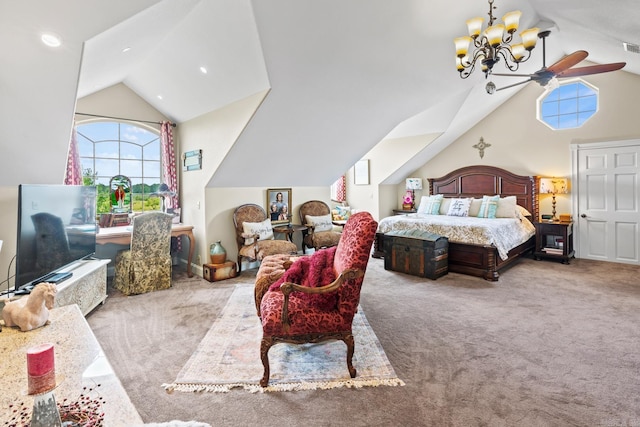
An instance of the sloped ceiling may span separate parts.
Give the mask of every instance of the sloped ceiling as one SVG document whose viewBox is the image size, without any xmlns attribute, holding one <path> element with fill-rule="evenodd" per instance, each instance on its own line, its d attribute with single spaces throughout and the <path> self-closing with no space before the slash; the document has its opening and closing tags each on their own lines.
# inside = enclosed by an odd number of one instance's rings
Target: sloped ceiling
<svg viewBox="0 0 640 427">
<path fill-rule="evenodd" d="M 476 0 L 458 0 L 456 4 L 419 0 L 214 0 L 112 1 L 64 0 L 38 3 L 1 0 L 0 32 L 6 63 L 0 70 L 1 151 L 0 165 L 4 186 L 25 182 L 61 182 L 76 97 L 84 97 L 121 81 L 170 119 L 181 123 L 269 88 L 269 94 L 210 181 L 208 186 L 290 186 L 295 176 L 295 185 L 328 185 L 383 138 L 438 133 L 442 135 L 388 179 L 387 183 L 396 183 L 447 146 L 522 87 L 487 95 L 481 73 L 461 81 L 454 69 L 453 37 L 466 34 L 465 19 L 487 15 L 488 3 Z M 640 56 L 622 51 L 622 41 L 640 44 L 637 28 L 640 12 L 633 0 L 606 2 L 592 0 L 496 0 L 498 18 L 513 8 L 522 10 L 521 28 L 537 25 L 554 31 L 547 42 L 547 64 L 578 49 L 588 50 L 590 61 L 597 63 L 627 61 L 625 72 L 640 73 Z M 56 31 L 64 40 L 63 48 L 54 51 L 41 45 L 37 39 L 42 30 Z M 541 67 L 541 49 L 534 50 L 532 59 L 521 67 L 521 72 L 532 72 Z M 23 166 L 42 160 L 59 167 L 42 169 L 37 176 Z M 497 87 L 515 82 L 511 77 L 494 78 Z M 286 152 L 286 167 L 268 167 L 281 164 Z M 207 67 L 207 75 L 198 71 L 201 66 Z"/>
</svg>

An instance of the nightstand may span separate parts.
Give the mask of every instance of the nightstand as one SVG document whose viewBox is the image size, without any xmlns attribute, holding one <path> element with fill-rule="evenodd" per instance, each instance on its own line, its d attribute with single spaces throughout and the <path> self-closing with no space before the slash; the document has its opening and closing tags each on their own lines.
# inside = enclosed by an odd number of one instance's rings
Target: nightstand
<svg viewBox="0 0 640 427">
<path fill-rule="evenodd" d="M 394 216 L 395 215 L 405 215 L 415 213 L 418 211 L 414 209 L 410 210 L 398 209 L 393 209 Z"/>
<path fill-rule="evenodd" d="M 553 222 L 538 222 L 534 223 L 536 230 L 536 241 L 534 255 L 535 259 L 545 258 L 554 259 L 560 259 L 562 263 L 569 264 L 570 259 L 574 257 L 573 240 L 573 222 L 563 222 L 555 221 Z"/>
</svg>

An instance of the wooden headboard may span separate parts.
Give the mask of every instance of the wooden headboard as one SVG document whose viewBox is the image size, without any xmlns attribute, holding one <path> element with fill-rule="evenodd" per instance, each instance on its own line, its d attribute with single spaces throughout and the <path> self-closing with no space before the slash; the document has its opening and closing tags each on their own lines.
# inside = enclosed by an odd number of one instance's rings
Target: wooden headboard
<svg viewBox="0 0 640 427">
<path fill-rule="evenodd" d="M 517 175 L 503 169 L 491 166 L 477 165 L 465 167 L 455 170 L 440 178 L 428 178 L 430 195 L 442 194 L 446 197 L 457 198 L 469 197 L 480 198 L 484 195 L 516 196 L 517 203 L 532 213 L 532 220 L 538 221 L 539 208 L 537 191 L 539 176 L 525 176 Z"/>
</svg>

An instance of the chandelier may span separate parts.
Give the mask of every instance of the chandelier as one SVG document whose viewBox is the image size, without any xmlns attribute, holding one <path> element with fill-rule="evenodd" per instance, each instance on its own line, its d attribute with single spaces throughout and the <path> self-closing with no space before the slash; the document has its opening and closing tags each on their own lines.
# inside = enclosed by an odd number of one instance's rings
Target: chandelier
<svg viewBox="0 0 640 427">
<path fill-rule="evenodd" d="M 494 0 L 488 0 L 489 6 L 489 16 L 488 27 L 482 32 L 484 18 L 480 17 L 473 18 L 467 21 L 469 36 L 458 37 L 454 41 L 456 48 L 456 64 L 461 78 L 466 79 L 473 71 L 478 63 L 487 78 L 491 73 L 494 65 L 502 58 L 507 68 L 511 71 L 515 71 L 519 68 L 519 64 L 528 60 L 536 44 L 539 28 L 530 28 L 519 33 L 521 42 L 512 44 L 515 32 L 518 30 L 519 20 L 522 13 L 518 10 L 506 13 L 502 18 L 503 24 L 493 24 L 496 20 L 492 11 L 498 7 L 493 6 Z M 469 46 L 472 41 L 473 52 L 469 52 Z"/>
</svg>

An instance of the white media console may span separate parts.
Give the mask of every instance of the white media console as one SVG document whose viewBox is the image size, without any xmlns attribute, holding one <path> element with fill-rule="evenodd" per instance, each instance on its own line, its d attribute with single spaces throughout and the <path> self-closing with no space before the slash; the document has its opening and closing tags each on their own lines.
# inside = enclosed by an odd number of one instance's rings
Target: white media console
<svg viewBox="0 0 640 427">
<path fill-rule="evenodd" d="M 79 306 L 81 312 L 85 316 L 100 304 L 104 303 L 107 297 L 107 266 L 111 261 L 108 259 L 92 259 L 90 260 L 82 260 L 64 268 L 62 272 L 72 272 L 71 277 L 57 284 L 57 290 L 55 302 L 55 307 L 60 307 L 75 304 Z M 7 297 L 11 300 L 28 297 L 28 295 L 14 295 L 10 293 L 2 297 Z M 0 298 L 0 312 L 5 304 Z"/>
<path fill-rule="evenodd" d="M 55 303 L 55 307 L 60 307 L 73 304 L 77 304 L 82 312 L 85 316 L 97 306 L 105 301 L 107 297 L 107 265 L 111 260 L 94 259 L 96 260 L 82 260 L 64 269 L 65 272 L 70 272 L 74 275 L 68 279 L 58 284 Z"/>
</svg>

